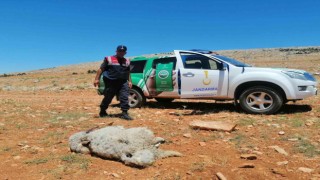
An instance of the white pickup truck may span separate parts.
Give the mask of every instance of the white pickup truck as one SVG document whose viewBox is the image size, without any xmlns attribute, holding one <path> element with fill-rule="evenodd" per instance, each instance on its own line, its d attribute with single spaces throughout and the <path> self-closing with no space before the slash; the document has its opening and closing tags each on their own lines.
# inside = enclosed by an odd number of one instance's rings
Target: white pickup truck
<svg viewBox="0 0 320 180">
<path fill-rule="evenodd" d="M 175 99 L 201 99 L 224 100 L 234 100 L 235 104 L 239 104 L 244 111 L 255 114 L 271 114 L 275 113 L 281 108 L 283 104 L 289 101 L 294 101 L 317 95 L 316 80 L 310 73 L 302 70 L 253 67 L 233 59 L 210 52 L 206 52 L 197 50 L 191 51 L 179 50 L 175 50 L 173 55 L 162 57 L 137 57 L 131 60 L 131 75 L 133 86 L 130 92 L 129 103 L 131 107 L 140 107 L 145 103 L 146 99 L 154 98 L 160 102 L 165 102 L 169 103 Z"/>
</svg>

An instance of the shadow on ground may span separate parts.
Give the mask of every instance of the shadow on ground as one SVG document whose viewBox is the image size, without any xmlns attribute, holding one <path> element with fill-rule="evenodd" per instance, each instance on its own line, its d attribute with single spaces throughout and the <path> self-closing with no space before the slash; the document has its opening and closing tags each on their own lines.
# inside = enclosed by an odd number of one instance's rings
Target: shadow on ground
<svg viewBox="0 0 320 180">
<path fill-rule="evenodd" d="M 194 110 L 190 113 L 183 114 L 186 115 L 198 115 L 214 113 L 225 112 L 235 112 L 244 113 L 244 111 L 239 107 L 234 106 L 234 104 L 230 102 L 227 103 L 223 102 L 216 102 L 218 103 L 212 102 L 173 102 L 167 103 L 151 102 L 147 102 L 144 106 L 144 108 L 161 109 L 167 109 Z M 307 112 L 312 110 L 312 107 L 310 105 L 300 104 L 286 104 L 276 113 L 279 114 L 292 114 L 296 113 Z M 114 104 L 113 107 L 117 107 L 120 105 L 118 104 Z"/>
</svg>

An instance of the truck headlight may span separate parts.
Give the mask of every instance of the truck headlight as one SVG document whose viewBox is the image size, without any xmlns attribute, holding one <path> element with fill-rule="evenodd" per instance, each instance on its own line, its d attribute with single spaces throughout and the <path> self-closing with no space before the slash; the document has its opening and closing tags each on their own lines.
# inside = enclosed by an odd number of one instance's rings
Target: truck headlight
<svg viewBox="0 0 320 180">
<path fill-rule="evenodd" d="M 308 80 L 304 75 L 304 74 L 298 72 L 292 71 L 283 71 L 281 72 L 287 75 L 291 78 L 303 80 Z"/>
</svg>

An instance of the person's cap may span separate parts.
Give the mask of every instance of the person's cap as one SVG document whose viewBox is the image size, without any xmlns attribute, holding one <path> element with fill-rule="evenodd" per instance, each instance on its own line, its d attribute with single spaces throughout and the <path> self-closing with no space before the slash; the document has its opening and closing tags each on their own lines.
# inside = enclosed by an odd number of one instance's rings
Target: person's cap
<svg viewBox="0 0 320 180">
<path fill-rule="evenodd" d="M 120 51 L 125 52 L 127 51 L 127 47 L 123 45 L 119 45 L 118 47 L 117 45 L 117 51 L 118 51 L 122 52 Z"/>
</svg>

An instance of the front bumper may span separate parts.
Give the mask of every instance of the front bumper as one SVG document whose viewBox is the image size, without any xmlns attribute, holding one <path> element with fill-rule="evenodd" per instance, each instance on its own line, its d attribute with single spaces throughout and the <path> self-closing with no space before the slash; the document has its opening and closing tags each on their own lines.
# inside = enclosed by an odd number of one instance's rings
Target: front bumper
<svg viewBox="0 0 320 180">
<path fill-rule="evenodd" d="M 301 90 L 299 90 L 298 89 L 296 98 L 299 99 L 303 99 L 313 96 L 317 95 L 318 91 L 318 89 L 313 85 L 308 85 L 310 86 L 306 86 L 305 89 Z"/>
</svg>

